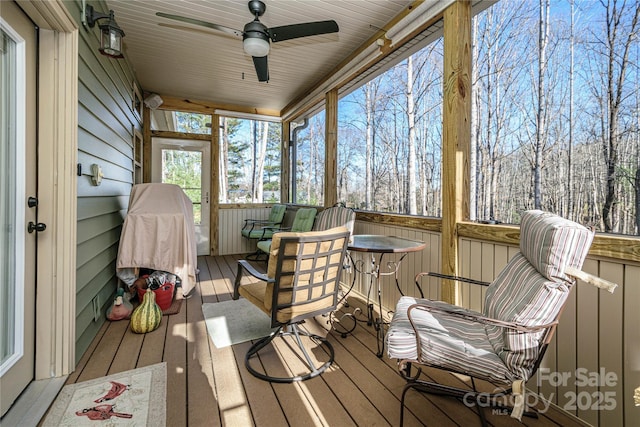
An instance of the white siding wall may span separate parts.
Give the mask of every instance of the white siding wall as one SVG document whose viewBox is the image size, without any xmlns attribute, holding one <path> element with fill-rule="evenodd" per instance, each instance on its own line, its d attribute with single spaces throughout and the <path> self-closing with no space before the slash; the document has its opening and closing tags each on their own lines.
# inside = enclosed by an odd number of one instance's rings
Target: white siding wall
<svg viewBox="0 0 640 427">
<path fill-rule="evenodd" d="M 241 230 L 244 225 L 246 219 L 257 219 L 266 220 L 270 212 L 270 207 L 264 207 L 245 209 L 229 209 L 221 206 L 219 210 L 219 255 L 244 254 L 256 251 L 256 244 L 255 240 L 249 240 L 241 236 Z"/>
</svg>

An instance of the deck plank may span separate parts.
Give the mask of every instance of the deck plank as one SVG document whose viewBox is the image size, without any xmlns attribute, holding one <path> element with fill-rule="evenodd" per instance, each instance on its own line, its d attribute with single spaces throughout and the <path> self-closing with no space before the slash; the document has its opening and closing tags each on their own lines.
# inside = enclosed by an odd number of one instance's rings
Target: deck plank
<svg viewBox="0 0 640 427">
<path fill-rule="evenodd" d="M 219 349 L 214 346 L 206 329 L 201 304 L 230 300 L 239 256 L 218 257 L 202 257 L 198 258 L 199 279 L 190 298 L 184 301 L 180 314 L 163 317 L 160 327 L 151 333 L 133 334 L 127 321 L 109 322 L 104 324 L 66 383 L 74 383 L 163 361 L 167 362 L 167 426 L 334 426 L 338 425 L 379 426 L 398 426 L 401 394 L 406 381 L 398 374 L 395 360 L 376 357 L 376 338 L 374 328 L 360 321 L 353 333 L 345 339 L 328 324 L 326 316 L 308 320 L 302 328 L 327 338 L 335 350 L 335 363 L 322 376 L 301 383 L 279 384 L 264 382 L 252 376 L 244 366 L 244 357 L 251 343 L 247 342 Z M 405 426 L 455 426 L 480 425 L 476 412 L 455 399 L 409 391 L 405 413 Z M 300 370 L 302 363 L 282 341 L 277 342 L 264 348 L 253 362 L 274 375 L 286 375 Z M 582 426 L 587 425 L 554 407 L 536 419 L 523 418 L 522 424 L 508 417 L 486 412 L 490 426 L 499 427 L 525 425 L 529 427 L 568 426 Z M 461 386 L 463 381 L 445 372 L 428 369 L 423 374 L 427 378 Z M 341 308 L 342 313 L 365 307 L 365 301 L 350 296 L 350 306 Z M 323 357 L 327 354 L 311 351 L 312 357 Z M 481 383 L 482 391 L 493 386 Z M 265 269 L 267 265 L 258 263 L 259 268 Z"/>
<path fill-rule="evenodd" d="M 109 371 L 109 375 L 134 369 L 136 368 L 137 361 L 137 356 L 139 353 L 145 338 L 143 334 L 125 333 L 111 365 Z M 117 322 L 130 323 L 124 320 L 123 319 Z"/>
<path fill-rule="evenodd" d="M 219 407 L 215 390 L 215 382 L 213 370 L 213 361 L 211 355 L 211 344 L 204 320 L 202 309 L 201 283 L 209 281 L 209 271 L 201 269 L 198 282 L 190 298 L 183 302 L 183 309 L 187 309 L 187 391 L 188 425 L 206 425 L 214 427 L 221 426 Z"/>
<path fill-rule="evenodd" d="M 218 349 L 211 342 L 211 355 L 218 399 L 218 405 L 223 426 L 253 425 L 251 412 L 248 403 L 243 384 L 236 361 L 233 348 L 227 347 Z M 209 267 L 211 292 L 206 302 L 214 302 L 230 300 L 231 296 L 227 283 L 230 279 L 222 273 L 219 264 L 220 256 L 206 260 Z"/>
<path fill-rule="evenodd" d="M 239 371 L 247 396 L 254 423 L 258 426 L 283 427 L 288 425 L 287 419 L 281 409 L 277 396 L 270 383 L 261 380 L 251 375 L 244 367 L 244 358 L 252 343 L 251 342 L 239 343 L 233 347 L 236 364 L 240 367 Z"/>
<path fill-rule="evenodd" d="M 154 331 L 144 334 L 144 338 L 142 346 L 138 355 L 137 364 L 137 368 L 148 366 L 162 362 L 165 348 L 168 323 L 169 316 L 163 316 L 159 327 Z"/>
<path fill-rule="evenodd" d="M 350 416 L 357 425 L 385 426 L 392 425 L 392 422 L 384 417 L 382 413 L 390 405 L 380 402 L 381 406 L 378 408 L 370 401 L 367 394 L 364 394 L 358 386 L 358 382 L 350 377 L 345 370 L 343 362 L 343 358 L 339 357 L 344 352 L 340 352 L 339 345 L 333 345 L 332 333 L 326 331 L 316 319 L 312 319 L 304 323 L 304 329 L 311 333 L 321 336 L 325 336 L 334 349 L 335 357 L 334 363 L 321 377 L 341 405 L 348 411 Z M 358 379 L 360 383 L 371 382 L 375 382 L 375 377 L 371 376 Z M 310 355 L 317 364 L 319 359 L 314 357 L 317 352 L 310 352 Z M 322 361 L 326 360 L 326 353 L 321 356 Z M 324 323 L 324 318 L 320 317 L 319 321 Z M 345 357 L 344 360 L 350 360 L 352 357 Z"/>
<path fill-rule="evenodd" d="M 348 410 L 343 407 L 330 388 L 322 377 L 331 375 L 334 372 L 328 370 L 323 375 L 297 384 L 323 425 L 328 427 L 333 426 L 351 426 L 356 425 Z M 307 372 L 307 367 L 302 361 L 302 356 L 290 338 L 287 343 L 283 340 L 277 339 L 272 342 L 278 353 L 277 357 L 283 364 L 287 375 L 299 375 Z M 313 358 L 314 351 L 310 345 L 309 355 Z M 327 360 L 327 355 L 323 354 L 323 360 Z M 303 338 L 303 342 L 308 341 Z"/>
<path fill-rule="evenodd" d="M 78 362 L 74 371 L 67 378 L 65 384 L 72 384 L 77 382 L 79 377 L 82 373 L 88 362 L 93 355 L 97 347 L 110 325 L 110 322 L 105 322 L 101 327 L 98 332 L 96 336 L 92 341 L 87 349 Z"/>
<path fill-rule="evenodd" d="M 107 331 L 96 347 L 92 356 L 88 361 L 80 376 L 75 381 L 80 382 L 94 379 L 107 375 L 116 353 L 124 336 L 129 330 L 129 321 L 118 321 L 110 323 Z"/>
<path fill-rule="evenodd" d="M 164 355 L 163 359 L 167 364 L 167 385 L 170 386 L 173 397 L 167 400 L 167 425 L 187 425 L 187 372 L 186 347 L 187 343 L 186 320 L 186 307 L 183 306 L 179 314 L 168 316 L 163 316 L 164 319 L 168 319 Z"/>
<path fill-rule="evenodd" d="M 212 274 L 217 274 L 217 267 L 212 258 L 200 258 L 198 263 L 200 272 L 199 274 L 200 282 L 199 290 L 200 292 L 201 303 L 213 303 L 218 302 L 213 285 Z M 212 266 L 214 269 L 212 272 Z"/>
</svg>

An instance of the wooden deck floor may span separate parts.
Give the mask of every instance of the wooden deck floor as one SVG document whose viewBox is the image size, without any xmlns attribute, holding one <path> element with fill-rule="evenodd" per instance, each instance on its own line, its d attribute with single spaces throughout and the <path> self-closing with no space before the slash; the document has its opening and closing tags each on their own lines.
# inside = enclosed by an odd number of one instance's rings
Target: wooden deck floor
<svg viewBox="0 0 640 427">
<path fill-rule="evenodd" d="M 167 426 L 343 426 L 356 425 L 360 426 L 399 425 L 399 399 L 405 382 L 398 374 L 393 360 L 376 358 L 376 341 L 373 328 L 361 322 L 352 335 L 344 339 L 335 331 L 327 332 L 326 318 L 305 322 L 304 327 L 315 333 L 327 335 L 335 350 L 335 364 L 321 376 L 305 382 L 292 384 L 272 384 L 256 379 L 248 373 L 244 365 L 244 357 L 250 342 L 219 349 L 214 346 L 207 333 L 201 308 L 202 303 L 230 300 L 236 269 L 236 257 L 199 257 L 199 283 L 192 297 L 185 301 L 179 314 L 163 317 L 161 327 L 150 334 L 139 335 L 131 332 L 126 321 L 106 322 L 67 383 L 80 382 L 163 361 L 167 363 Z M 453 399 L 410 392 L 407 399 L 409 411 L 405 412 L 405 426 L 479 426 L 479 420 L 474 410 Z M 286 355 L 286 349 L 276 345 L 276 349 L 267 347 L 260 361 L 272 373 L 295 370 L 297 359 Z M 552 426 L 579 426 L 586 425 L 552 408 L 537 419 L 523 418 L 524 425 L 535 427 Z M 490 424 L 494 426 L 522 425 L 508 416 L 487 413 Z M 434 370 L 427 373 L 432 377 L 443 382 L 461 383 L 452 375 Z M 351 297 L 350 304 L 355 307 L 363 302 Z"/>
</svg>

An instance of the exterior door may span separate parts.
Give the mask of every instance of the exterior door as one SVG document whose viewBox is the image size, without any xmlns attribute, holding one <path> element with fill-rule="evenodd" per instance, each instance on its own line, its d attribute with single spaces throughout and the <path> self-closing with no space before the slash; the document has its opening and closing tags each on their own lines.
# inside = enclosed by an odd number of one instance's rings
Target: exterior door
<svg viewBox="0 0 640 427">
<path fill-rule="evenodd" d="M 35 271 L 36 237 L 41 226 L 37 224 L 36 159 L 36 28 L 27 16 L 12 2 L 2 1 L 0 19 L 0 169 L 0 282 L 0 415 L 4 415 L 19 395 L 34 378 L 35 290 Z"/>
<path fill-rule="evenodd" d="M 195 228 L 197 247 L 197 255 L 210 255 L 210 163 L 210 143 L 206 141 L 169 139 L 165 138 L 152 138 L 152 182 L 176 184 L 181 187 L 193 203 Z"/>
</svg>

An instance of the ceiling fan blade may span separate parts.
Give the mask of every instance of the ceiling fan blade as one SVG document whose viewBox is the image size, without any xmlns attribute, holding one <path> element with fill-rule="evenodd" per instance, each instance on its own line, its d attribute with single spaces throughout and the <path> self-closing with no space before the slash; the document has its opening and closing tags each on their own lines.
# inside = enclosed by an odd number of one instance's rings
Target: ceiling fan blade
<svg viewBox="0 0 640 427">
<path fill-rule="evenodd" d="M 269 78 L 269 74 L 267 56 L 262 57 L 252 57 L 256 71 L 259 82 L 268 82 Z"/>
<path fill-rule="evenodd" d="M 188 31 L 193 33 L 197 33 L 204 34 L 210 36 L 214 35 L 218 35 L 218 34 L 208 29 L 191 27 L 180 25 L 165 23 L 158 23 L 158 26 L 184 31 Z M 222 36 L 228 36 L 231 38 L 229 34 L 225 33 L 226 34 Z"/>
<path fill-rule="evenodd" d="M 272 41 L 276 42 L 303 37 L 338 32 L 339 30 L 337 23 L 331 19 L 327 21 L 321 21 L 297 24 L 275 27 L 268 29 L 269 35 Z"/>
<path fill-rule="evenodd" d="M 233 29 L 228 27 L 192 18 L 176 15 L 168 14 L 161 12 L 156 12 L 156 15 L 161 17 L 175 20 L 188 23 L 205 27 L 213 29 L 234 35 L 237 37 L 242 37 L 243 33 L 242 31 Z"/>
</svg>

